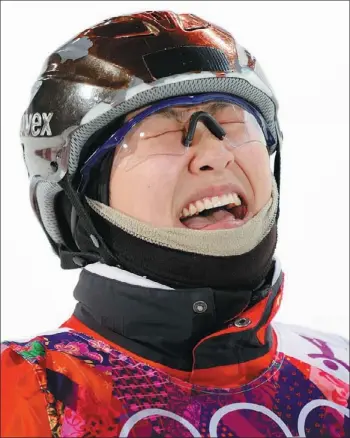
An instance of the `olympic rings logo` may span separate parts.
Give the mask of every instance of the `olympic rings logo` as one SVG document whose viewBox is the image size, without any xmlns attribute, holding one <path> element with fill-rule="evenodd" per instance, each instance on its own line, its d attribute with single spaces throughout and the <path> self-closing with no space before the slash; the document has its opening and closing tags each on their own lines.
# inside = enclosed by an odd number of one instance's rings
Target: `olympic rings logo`
<svg viewBox="0 0 350 438">
<path fill-rule="evenodd" d="M 226 414 L 241 410 L 251 410 L 265 414 L 275 422 L 281 429 L 287 438 L 294 438 L 287 425 L 276 414 L 266 407 L 255 404 L 247 403 L 235 403 L 220 408 L 212 417 L 209 426 L 209 433 L 212 438 L 217 437 L 217 428 L 220 421 Z M 130 432 L 137 423 L 145 418 L 157 415 L 169 418 L 179 422 L 182 425 L 196 438 L 201 436 L 200 432 L 187 420 L 176 414 L 166 410 L 160 409 L 146 409 L 135 414 L 127 420 L 122 429 L 119 436 L 121 438 L 127 438 Z M 307 417 L 312 410 L 318 407 L 329 407 L 333 408 L 345 416 L 350 417 L 350 410 L 331 401 L 319 399 L 321 400 L 314 400 L 305 405 L 300 412 L 298 419 L 298 437 L 305 437 L 305 426 Z"/>
</svg>

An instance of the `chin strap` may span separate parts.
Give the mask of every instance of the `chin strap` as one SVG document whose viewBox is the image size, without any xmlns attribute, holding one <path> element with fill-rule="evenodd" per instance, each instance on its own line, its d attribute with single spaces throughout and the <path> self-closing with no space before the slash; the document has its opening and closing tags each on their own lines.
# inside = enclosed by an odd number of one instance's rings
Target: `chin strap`
<svg viewBox="0 0 350 438">
<path fill-rule="evenodd" d="M 115 265 L 119 263 L 116 258 L 105 243 L 102 237 L 97 231 L 78 194 L 74 189 L 71 182 L 70 177 L 67 175 L 61 180 L 60 185 L 64 191 L 73 207 L 74 214 L 78 217 L 81 224 L 88 234 L 91 241 L 95 248 L 95 252 L 80 252 L 72 251 L 64 247 L 59 248 L 59 253 L 61 260 L 61 266 L 65 269 L 70 269 L 84 266 L 89 263 L 99 261 L 106 264 Z M 73 226 L 72 234 L 74 237 L 75 231 Z"/>
<path fill-rule="evenodd" d="M 277 185 L 279 196 L 277 211 L 276 218 L 276 222 L 277 222 L 279 217 L 280 211 L 280 188 L 281 168 L 281 155 L 280 146 L 277 146 L 274 164 L 274 174 Z"/>
<path fill-rule="evenodd" d="M 277 222 L 279 217 L 280 211 L 280 207 L 281 187 L 280 189 L 281 181 L 281 151 L 283 139 L 283 134 L 280 129 L 278 122 L 276 120 L 277 138 L 277 144 L 275 153 L 274 170 L 274 174 L 277 185 L 279 195 L 278 206 L 276 217 L 276 224 Z"/>
</svg>

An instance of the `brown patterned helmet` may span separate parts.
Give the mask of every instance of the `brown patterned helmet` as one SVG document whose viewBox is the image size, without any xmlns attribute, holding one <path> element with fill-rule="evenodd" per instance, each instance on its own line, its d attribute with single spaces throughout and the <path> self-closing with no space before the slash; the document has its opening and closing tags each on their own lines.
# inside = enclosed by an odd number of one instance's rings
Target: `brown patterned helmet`
<svg viewBox="0 0 350 438">
<path fill-rule="evenodd" d="M 67 189 L 66 182 L 71 181 L 77 170 L 84 147 L 92 136 L 114 120 L 146 105 L 171 97 L 216 92 L 230 94 L 244 99 L 259 110 L 275 140 L 269 152 L 273 153 L 281 140 L 277 117 L 277 102 L 273 92 L 255 58 L 235 41 L 231 34 L 219 27 L 191 14 L 176 14 L 172 12 L 143 12 L 109 19 L 80 33 L 49 56 L 41 73 L 33 88 L 30 103 L 22 118 L 21 137 L 25 160 L 31 181 L 31 198 L 33 207 L 54 249 L 58 253 L 69 246 L 58 223 L 55 208 L 55 199 L 58 193 Z"/>
</svg>

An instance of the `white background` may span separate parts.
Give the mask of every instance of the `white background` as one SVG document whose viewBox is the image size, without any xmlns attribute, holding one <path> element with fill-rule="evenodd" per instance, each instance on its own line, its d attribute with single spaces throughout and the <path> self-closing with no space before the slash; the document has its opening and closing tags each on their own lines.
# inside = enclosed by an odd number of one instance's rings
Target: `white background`
<svg viewBox="0 0 350 438">
<path fill-rule="evenodd" d="M 286 273 L 285 297 L 277 319 L 337 333 L 348 337 L 349 327 L 349 119 L 349 2 L 223 1 L 75 2 L 17 2 L 2 2 L 1 29 L 1 112 L 2 116 L 1 149 L 1 338 L 22 338 L 55 328 L 71 315 L 75 304 L 72 294 L 79 271 L 62 271 L 29 205 L 27 174 L 23 163 L 19 135 L 20 118 L 27 105 L 31 87 L 40 71 L 45 59 L 50 53 L 81 31 L 107 18 L 138 11 L 165 9 L 196 14 L 231 31 L 239 42 L 255 55 L 262 65 L 279 98 L 281 123 L 284 132 L 282 206 L 277 253 Z"/>
</svg>

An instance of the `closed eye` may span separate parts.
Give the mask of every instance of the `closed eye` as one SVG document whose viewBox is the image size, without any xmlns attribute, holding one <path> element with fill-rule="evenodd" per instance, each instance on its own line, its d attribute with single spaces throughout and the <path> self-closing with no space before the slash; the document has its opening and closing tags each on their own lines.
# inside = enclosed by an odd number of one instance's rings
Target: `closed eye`
<svg viewBox="0 0 350 438">
<path fill-rule="evenodd" d="M 170 130 L 172 131 L 168 131 L 156 134 L 151 135 L 146 137 L 142 137 L 143 140 L 147 140 L 162 137 L 160 136 L 165 136 L 165 135 L 173 133 L 177 133 L 178 132 L 182 134 L 183 131 L 181 130 Z"/>
</svg>

